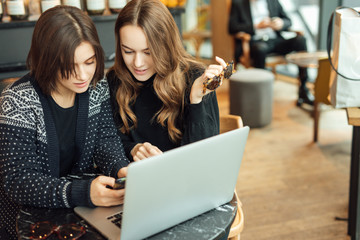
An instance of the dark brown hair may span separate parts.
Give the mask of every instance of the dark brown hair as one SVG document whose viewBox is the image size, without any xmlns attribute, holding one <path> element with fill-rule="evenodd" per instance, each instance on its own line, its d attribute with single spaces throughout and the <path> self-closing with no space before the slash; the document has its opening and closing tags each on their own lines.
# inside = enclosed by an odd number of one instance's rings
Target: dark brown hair
<svg viewBox="0 0 360 240">
<path fill-rule="evenodd" d="M 77 8 L 69 6 L 56 6 L 42 13 L 35 26 L 32 38 L 31 47 L 27 59 L 27 65 L 30 70 L 30 74 L 35 78 L 43 92 L 48 95 L 56 89 L 56 83 L 59 77 L 67 79 L 72 75 L 76 75 L 74 59 L 74 54 L 77 47 L 83 42 L 88 42 L 94 49 L 96 60 L 96 70 L 92 82 L 95 85 L 104 75 L 104 53 L 99 40 L 95 26 L 90 17 Z"/>
<path fill-rule="evenodd" d="M 177 26 L 169 10 L 158 0 L 132 0 L 120 12 L 115 25 L 116 47 L 116 52 L 115 63 L 109 72 L 113 70 L 120 81 L 116 96 L 119 107 L 119 113 L 123 123 L 121 130 L 124 133 L 128 133 L 132 127 L 136 127 L 137 123 L 136 117 L 130 107 L 136 100 L 139 89 L 137 83 L 133 80 L 129 71 L 128 71 L 122 56 L 121 48 L 120 29 L 124 26 L 129 25 L 138 26 L 144 31 L 147 41 L 151 56 L 155 64 L 156 76 L 153 83 L 155 92 L 163 104 L 162 108 L 155 114 L 156 121 L 164 127 L 167 125 L 168 132 L 170 137 L 173 142 L 180 142 L 182 135 L 181 130 L 177 128 L 176 124 L 177 120 L 182 118 L 184 107 L 184 96 L 187 85 L 185 77 L 191 65 L 201 68 L 203 66 L 194 60 L 184 49 Z"/>
</svg>

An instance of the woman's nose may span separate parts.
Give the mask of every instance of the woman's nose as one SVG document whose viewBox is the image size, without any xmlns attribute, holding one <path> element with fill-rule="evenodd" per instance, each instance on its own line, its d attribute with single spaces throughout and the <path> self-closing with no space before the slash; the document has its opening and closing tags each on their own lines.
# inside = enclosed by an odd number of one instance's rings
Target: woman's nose
<svg viewBox="0 0 360 240">
<path fill-rule="evenodd" d="M 85 68 L 81 66 L 79 66 L 76 72 L 76 76 L 78 80 L 86 80 L 87 78 L 87 74 Z"/>
<path fill-rule="evenodd" d="M 140 55 L 142 54 L 135 54 L 135 56 L 134 63 L 135 67 L 141 67 L 143 65 L 144 61 L 142 56 Z"/>
</svg>

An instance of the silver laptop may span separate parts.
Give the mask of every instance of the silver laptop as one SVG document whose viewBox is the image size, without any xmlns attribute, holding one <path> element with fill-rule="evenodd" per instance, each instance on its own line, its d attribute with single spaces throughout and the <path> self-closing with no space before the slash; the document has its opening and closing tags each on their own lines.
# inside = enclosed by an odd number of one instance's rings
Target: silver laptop
<svg viewBox="0 0 360 240">
<path fill-rule="evenodd" d="M 141 239 L 150 236 L 210 210 L 228 202 L 232 199 L 249 130 L 248 126 L 238 129 L 168 151 L 161 155 L 130 164 L 129 166 L 125 189 L 125 198 L 123 206 L 90 208 L 82 207 L 76 207 L 75 212 L 106 237 L 110 239 L 119 239 L 123 240 L 132 239 Z"/>
</svg>

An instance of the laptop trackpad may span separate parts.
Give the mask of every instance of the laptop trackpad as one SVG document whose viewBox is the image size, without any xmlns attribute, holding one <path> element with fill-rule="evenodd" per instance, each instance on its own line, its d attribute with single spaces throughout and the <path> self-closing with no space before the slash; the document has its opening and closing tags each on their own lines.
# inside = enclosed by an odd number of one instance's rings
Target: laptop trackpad
<svg viewBox="0 0 360 240">
<path fill-rule="evenodd" d="M 120 239 L 121 217 L 122 219 L 123 206 L 107 207 L 98 207 L 94 208 L 82 207 L 75 207 L 74 210 L 76 214 L 77 214 L 85 220 L 92 226 L 109 239 Z"/>
</svg>

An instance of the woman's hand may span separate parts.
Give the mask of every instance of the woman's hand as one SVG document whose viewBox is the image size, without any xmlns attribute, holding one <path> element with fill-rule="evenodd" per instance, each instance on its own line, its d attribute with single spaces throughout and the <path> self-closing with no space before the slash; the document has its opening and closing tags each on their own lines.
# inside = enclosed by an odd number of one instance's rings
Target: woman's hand
<svg viewBox="0 0 360 240">
<path fill-rule="evenodd" d="M 162 151 L 157 147 L 147 142 L 143 143 L 140 143 L 136 145 L 135 146 L 131 151 L 130 153 L 132 156 L 134 161 L 139 161 L 149 157 L 158 155 L 162 154 Z"/>
<path fill-rule="evenodd" d="M 201 102 L 204 95 L 205 95 L 214 90 L 206 90 L 205 94 L 203 91 L 203 82 L 207 80 L 208 78 L 212 78 L 215 76 L 220 74 L 223 70 L 227 66 L 225 61 L 221 58 L 217 57 L 214 59 L 220 64 L 218 65 L 213 64 L 208 66 L 204 73 L 200 77 L 195 80 L 192 86 L 190 94 L 190 103 L 193 104 L 197 104 Z"/>
<path fill-rule="evenodd" d="M 162 154 L 162 151 L 158 148 L 155 146 L 147 142 L 143 143 L 140 143 L 136 145 L 135 146 L 131 151 L 130 153 L 132 156 L 134 161 L 139 161 L 149 157 L 158 155 Z M 127 175 L 128 167 L 123 167 L 118 171 L 117 176 L 119 178 L 126 177 Z"/>
<path fill-rule="evenodd" d="M 118 190 L 114 190 L 106 187 L 109 186 L 113 187 L 115 183 L 115 179 L 111 177 L 103 176 L 99 176 L 93 180 L 90 187 L 90 196 L 92 203 L 96 206 L 113 206 L 123 204 L 124 200 L 124 196 L 125 190 L 123 189 Z"/>
<path fill-rule="evenodd" d="M 122 168 L 118 171 L 117 176 L 119 178 L 126 177 L 127 175 L 128 167 L 124 167 Z"/>
</svg>

